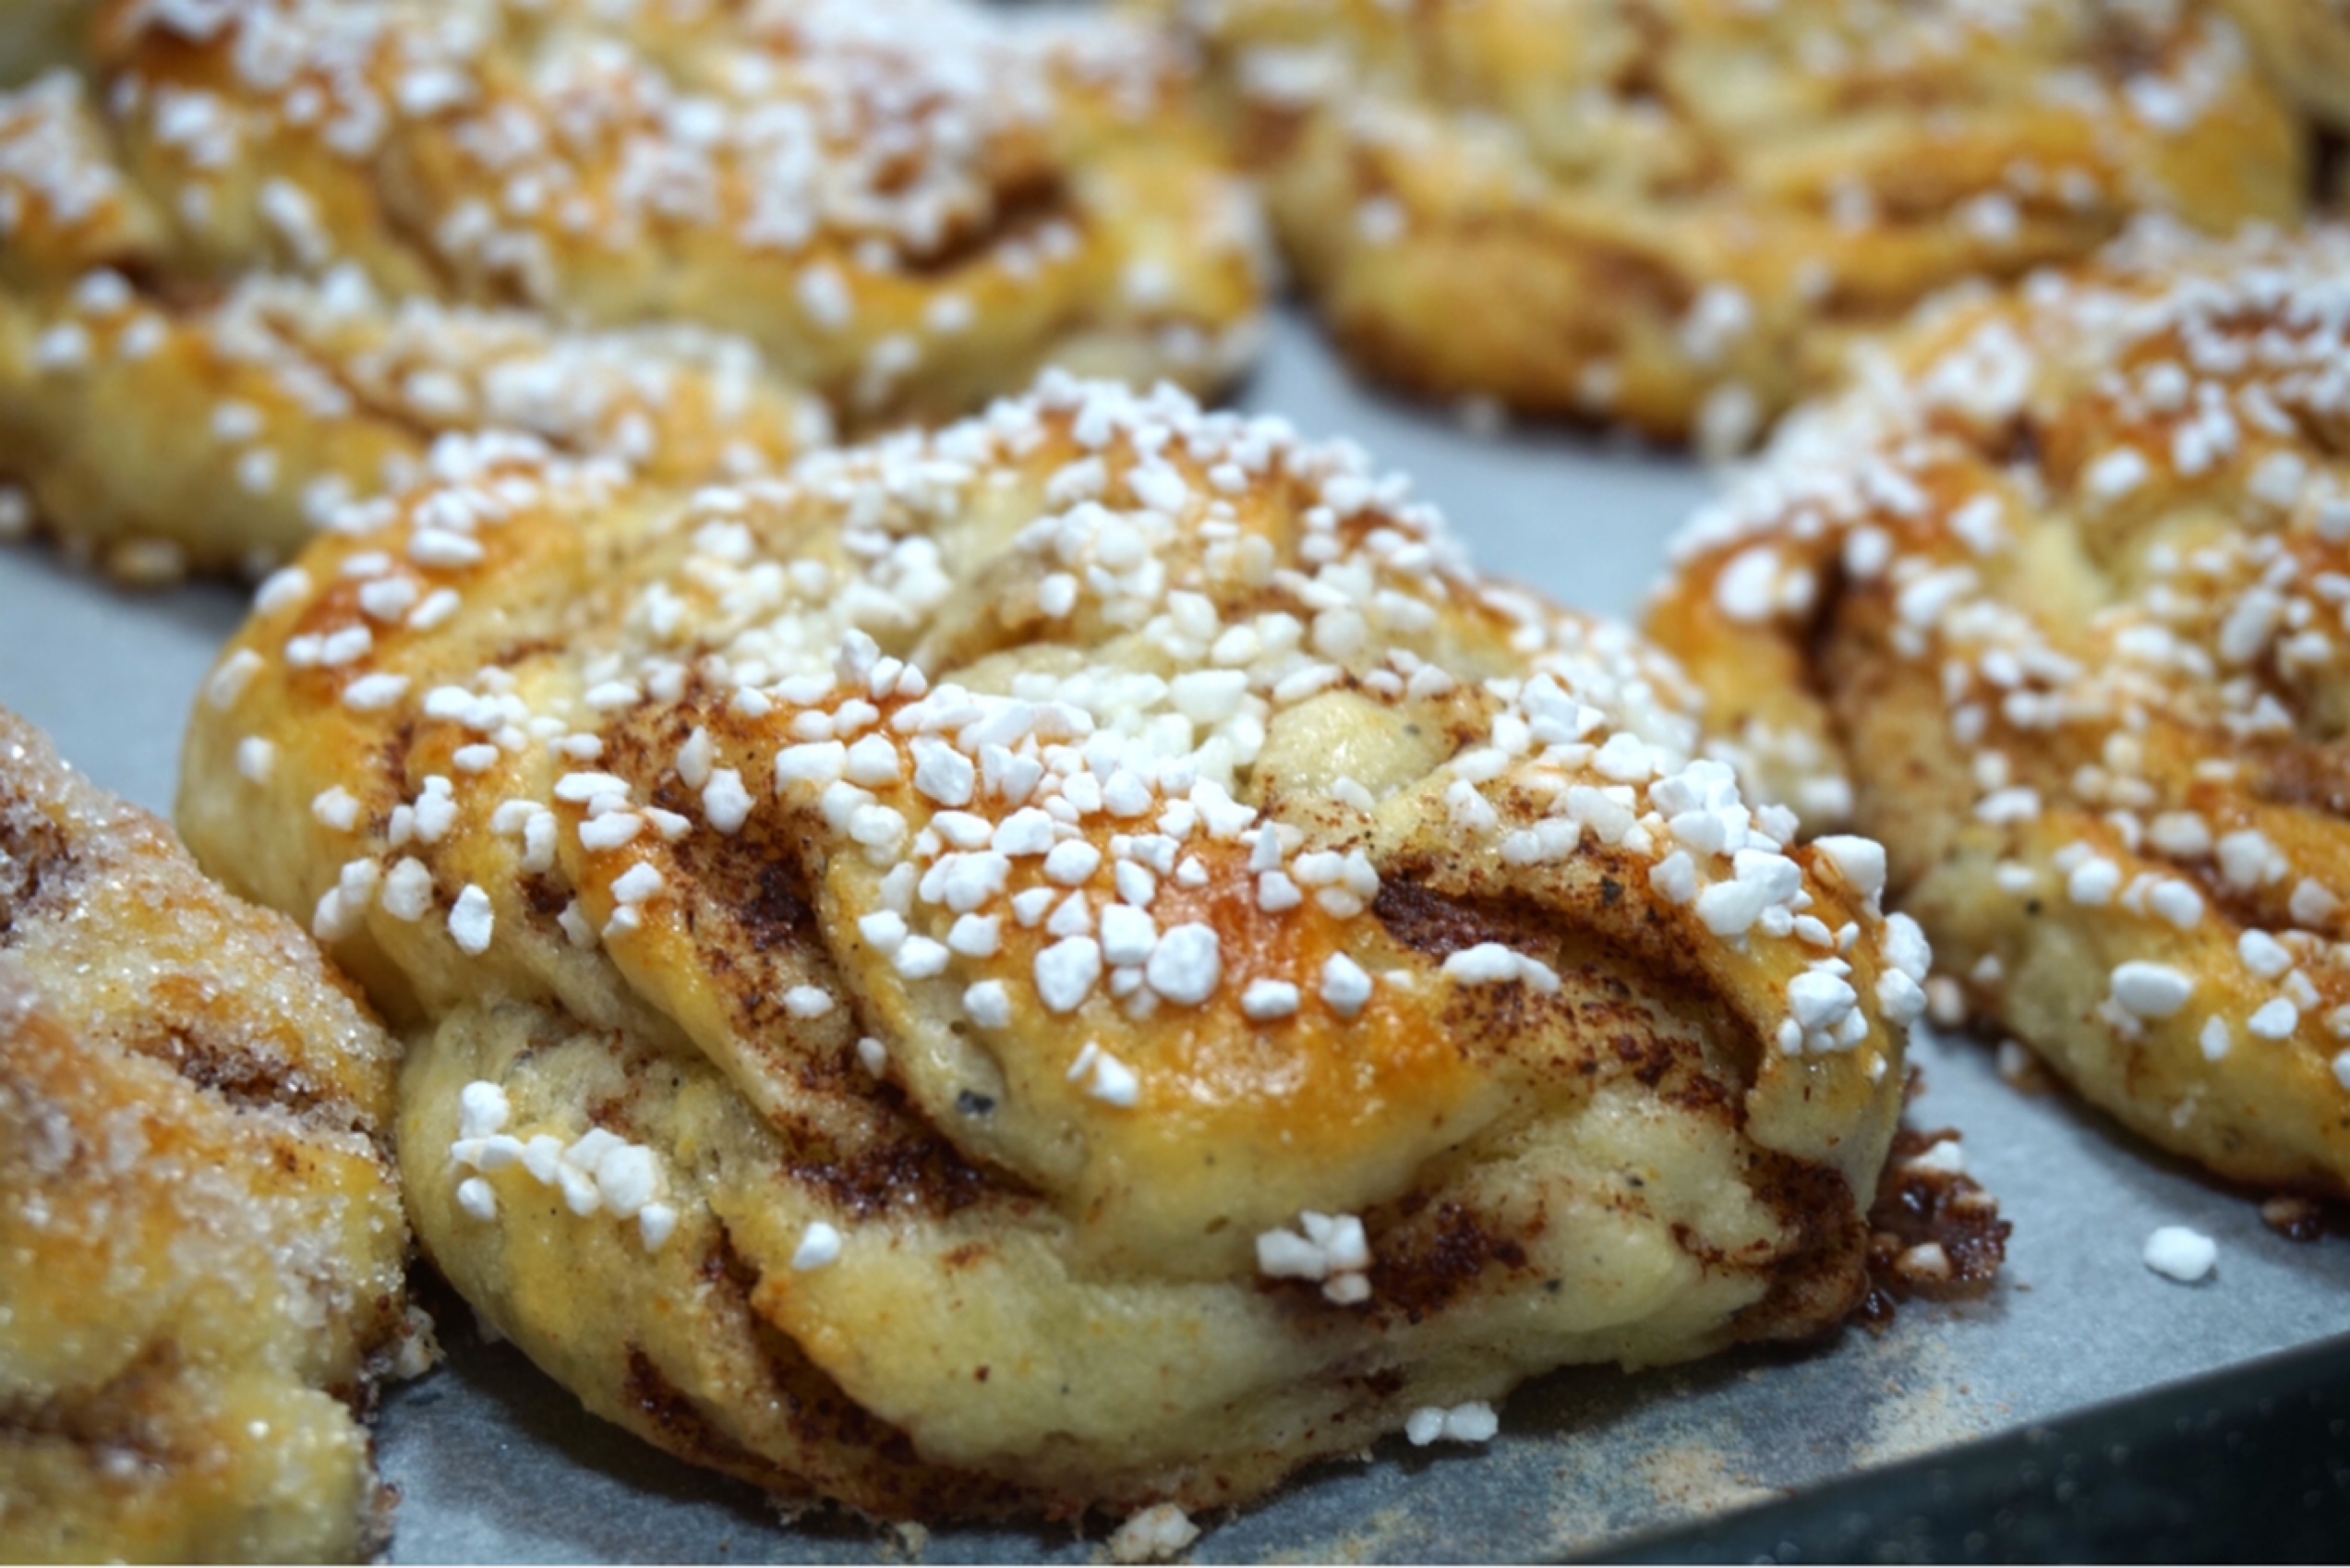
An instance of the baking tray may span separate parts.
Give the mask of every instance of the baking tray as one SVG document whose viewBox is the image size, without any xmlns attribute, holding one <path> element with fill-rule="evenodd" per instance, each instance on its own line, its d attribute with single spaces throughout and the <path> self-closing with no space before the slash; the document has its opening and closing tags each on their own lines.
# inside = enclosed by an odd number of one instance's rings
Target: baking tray
<svg viewBox="0 0 2350 1568">
<path fill-rule="evenodd" d="M 2337 1337 L 1948 1451 L 1868 1471 L 1774 1503 L 1632 1541 L 1613 1557 L 1627 1563 L 1994 1562 L 2342 1562 L 2350 1548 L 2350 1339 Z"/>
<path fill-rule="evenodd" d="M 2293 1242 L 2267 1229 L 2252 1202 L 2144 1146 L 2062 1094 L 2025 1095 L 1999 1081 L 1984 1042 L 1927 1039 L 1915 1048 L 1927 1088 L 1912 1112 L 1922 1125 L 1963 1128 L 1968 1163 L 2015 1223 L 2008 1270 L 1988 1300 L 1955 1306 L 1909 1305 L 1884 1333 L 1853 1328 L 1821 1346 L 1752 1350 L 1642 1374 L 1572 1369 L 1524 1387 L 1505 1405 L 1502 1435 L 1484 1450 L 1416 1451 L 1393 1439 L 1359 1462 L 1323 1465 L 1261 1505 L 1204 1524 L 1195 1560 L 1520 1561 L 1602 1552 L 1665 1526 L 1706 1518 L 1994 1434 L 2015 1433 L 2111 1400 L 2350 1331 L 2350 1241 Z M 507 1345 L 481 1344 L 461 1305 L 447 1313 L 448 1364 L 387 1399 L 378 1439 L 385 1474 L 403 1490 L 392 1562 L 642 1560 L 720 1562 L 1097 1560 L 1103 1544 L 1066 1529 L 889 1531 L 823 1514 L 785 1522 L 749 1488 L 701 1475 L 594 1420 Z M 1657 454 L 1549 429 L 1476 436 L 1445 414 L 1376 398 L 1350 382 L 1303 320 L 1283 315 L 1243 405 L 1284 414 L 1309 434 L 1352 436 L 1442 507 L 1482 561 L 1585 609 L 1630 614 L 1660 566 L 1669 534 L 1708 488 L 1698 469 Z M 217 585 L 125 597 L 38 549 L 0 550 L 0 700 L 42 726 L 97 780 L 158 810 L 169 810 L 181 728 L 198 685 L 241 612 L 241 596 Z M 2219 1241 L 2216 1274 L 2194 1287 L 2158 1279 L 2138 1259 L 2145 1236 L 2166 1223 L 2193 1225 Z"/>
</svg>

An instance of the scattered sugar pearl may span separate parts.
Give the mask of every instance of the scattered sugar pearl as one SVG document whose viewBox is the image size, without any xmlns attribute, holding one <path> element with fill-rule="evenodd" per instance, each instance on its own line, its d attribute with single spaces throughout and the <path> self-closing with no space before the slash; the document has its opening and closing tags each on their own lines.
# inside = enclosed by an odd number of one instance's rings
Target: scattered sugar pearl
<svg viewBox="0 0 2350 1568">
<path fill-rule="evenodd" d="M 494 1221 L 498 1214 L 498 1202 L 495 1191 L 488 1182 L 477 1176 L 461 1181 L 456 1189 L 456 1201 L 462 1211 L 474 1219 L 484 1222 Z"/>
<path fill-rule="evenodd" d="M 810 1272 L 826 1268 L 838 1260 L 842 1252 L 842 1238 L 840 1233 L 827 1222 L 816 1221 L 808 1225 L 790 1260 L 790 1266 L 796 1272 Z"/>
<path fill-rule="evenodd" d="M 459 948 L 468 955 L 479 956 L 490 947 L 494 927 L 494 912 L 488 894 L 476 885 L 467 884 L 452 909 L 447 923 L 449 934 Z"/>
<path fill-rule="evenodd" d="M 1140 1510 L 1119 1526 L 1107 1542 L 1111 1560 L 1121 1564 L 1141 1564 L 1171 1561 L 1199 1540 L 1201 1531 L 1184 1511 L 1173 1503 L 1161 1503 Z"/>
<path fill-rule="evenodd" d="M 1372 995 L 1373 983 L 1370 974 L 1345 954 L 1333 954 L 1324 964 L 1320 987 L 1321 997 L 1338 1018 L 1350 1020 L 1358 1016 Z"/>
<path fill-rule="evenodd" d="M 2257 1009 L 2246 1022 L 2247 1031 L 2264 1040 L 2280 1041 L 2291 1038 L 2299 1024 L 2299 1011 L 2292 1002 L 2283 998 L 2274 998 Z"/>
<path fill-rule="evenodd" d="M 2248 928 L 2240 935 L 2238 942 L 2239 957 L 2247 968 L 2258 978 L 2273 980 L 2284 974 L 2294 966 L 2291 951 L 2266 932 Z"/>
<path fill-rule="evenodd" d="M 466 1139 L 487 1138 L 500 1131 L 508 1125 L 512 1112 L 509 1097 L 501 1086 L 493 1081 L 477 1080 L 468 1083 L 460 1091 L 459 1104 L 460 1137 Z"/>
<path fill-rule="evenodd" d="M 701 794 L 705 820 L 713 830 L 729 838 L 738 833 L 747 821 L 754 802 L 742 783 L 739 771 L 729 768 L 712 771 Z"/>
<path fill-rule="evenodd" d="M 2217 1258 L 2216 1243 L 2210 1237 L 2186 1226 L 2169 1225 L 2158 1228 L 2149 1236 L 2142 1252 L 2142 1261 L 2149 1270 L 2182 1285 L 2199 1282 L 2212 1272 Z"/>
<path fill-rule="evenodd" d="M 1426 1447 L 1441 1441 L 1475 1444 L 1488 1442 L 1499 1432 L 1498 1416 L 1487 1402 L 1472 1402 L 1450 1408 L 1429 1406 L 1415 1409 L 1407 1418 L 1404 1434 L 1415 1447 Z"/>
<path fill-rule="evenodd" d="M 2129 960 L 2115 968 L 2111 979 L 2113 998 L 2124 1010 L 2140 1019 L 2158 1021 L 2175 1016 L 2185 1006 L 2195 987 L 2193 977 L 2174 967 L 2140 960 Z"/>
<path fill-rule="evenodd" d="M 350 832 L 356 826 L 360 803 L 348 790 L 338 785 L 317 795 L 312 802 L 312 815 L 322 825 L 339 832 Z"/>
<path fill-rule="evenodd" d="M 783 999 L 784 1010 L 792 1018 L 804 1020 L 819 1019 L 832 1012 L 837 1005 L 834 997 L 822 988 L 809 985 L 796 985 L 786 991 Z"/>
<path fill-rule="evenodd" d="M 1145 969 L 1145 977 L 1151 989 L 1165 999 L 1182 1006 L 1199 1006 L 1214 995 L 1222 980 L 1221 942 L 1214 928 L 1199 923 L 1187 923 L 1163 933 Z"/>
<path fill-rule="evenodd" d="M 1270 1021 L 1290 1017 L 1299 1009 L 1299 988 L 1292 983 L 1259 980 L 1251 983 L 1243 993 L 1242 1009 L 1245 1016 L 1254 1021 Z"/>
</svg>

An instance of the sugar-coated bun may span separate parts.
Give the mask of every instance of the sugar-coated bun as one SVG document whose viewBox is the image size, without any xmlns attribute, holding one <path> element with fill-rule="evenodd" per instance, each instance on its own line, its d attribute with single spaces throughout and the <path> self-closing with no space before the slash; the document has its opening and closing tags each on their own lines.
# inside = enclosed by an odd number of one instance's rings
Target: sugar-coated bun
<svg viewBox="0 0 2350 1568">
<path fill-rule="evenodd" d="M 2314 118 L 2336 131 L 2350 131 L 2350 0 L 2227 0 L 2229 8 L 2252 39 L 2267 66 Z"/>
<path fill-rule="evenodd" d="M 0 710 L 0 1557 L 11 1562 L 365 1561 L 381 1548 L 391 1511 L 360 1419 L 381 1379 L 420 1371 L 429 1352 L 404 1302 L 407 1239 L 392 1156 L 395 1043 L 293 923 L 230 898 L 202 876 L 163 825 L 76 777 L 32 728 Z"/>
<path fill-rule="evenodd" d="M 1430 395 L 1616 423 L 1717 452 L 1743 447 L 1791 400 L 1832 371 L 1855 331 L 1886 324 L 1932 291 L 1972 275 L 2003 278 L 2091 252 L 2139 211 L 2166 211 L 2218 233 L 2252 219 L 2290 222 L 2308 199 L 2301 122 L 2216 0 L 2147 6 L 2128 0 L 1194 0 L 1183 8 L 1232 93 L 1243 143 L 1265 175 L 1276 229 L 1327 322 L 1353 358 L 1380 376 Z"/>
<path fill-rule="evenodd" d="M 1790 422 L 1772 454 L 1686 537 L 1650 626 L 1707 691 L 1709 718 L 1743 749 L 1767 793 L 1796 803 L 1814 832 L 1848 821 L 1885 840 L 1895 903 L 1917 915 L 1973 1010 L 2031 1046 L 2090 1098 L 2149 1139 L 2239 1181 L 2339 1196 L 2350 1192 L 2349 778 L 2344 773 L 2345 607 L 2350 583 L 2350 231 L 2337 226 L 2219 243 L 2151 226 L 2075 270 L 1939 304 L 1868 360 L 1846 394 Z"/>
<path fill-rule="evenodd" d="M 1860 1298 L 1868 1204 L 1893 1131 L 1927 956 L 1914 926 L 1877 910 L 1882 853 L 1859 840 L 1793 849 L 1789 813 L 1749 810 L 1730 767 L 1707 758 L 1681 678 L 1634 634 L 1469 570 L 1440 518 L 1349 446 L 1304 443 L 1284 423 L 1058 376 L 964 424 L 806 457 L 783 476 L 680 497 L 513 440 L 446 440 L 374 531 L 322 538 L 275 585 L 213 677 L 189 737 L 180 822 L 201 857 L 263 901 L 302 914 L 411 1031 L 399 1142 L 422 1242 L 479 1310 L 597 1411 L 675 1452 L 774 1489 L 903 1518 L 1217 1504 L 1258 1494 L 1292 1469 L 1570 1361 L 1657 1362 L 1826 1328 Z M 395 579 L 459 601 L 430 631 L 371 622 L 359 596 Z M 235 766 L 256 740 L 278 758 L 264 778 Z M 510 1107 L 494 1138 L 467 1121 L 474 1104 Z"/>
<path fill-rule="evenodd" d="M 783 378 L 820 392 L 848 419 L 876 422 L 954 415 L 1024 385 L 1047 364 L 1212 389 L 1252 354 L 1264 286 L 1254 204 L 1192 109 L 1185 61 L 1155 33 L 1111 17 L 1034 23 L 961 0 L 256 0 L 188 6 L 125 2 L 110 7 L 102 47 L 104 103 L 132 175 L 168 219 L 180 261 L 227 273 L 357 264 L 385 292 L 540 309 L 571 325 L 688 322 L 748 338 Z"/>
</svg>

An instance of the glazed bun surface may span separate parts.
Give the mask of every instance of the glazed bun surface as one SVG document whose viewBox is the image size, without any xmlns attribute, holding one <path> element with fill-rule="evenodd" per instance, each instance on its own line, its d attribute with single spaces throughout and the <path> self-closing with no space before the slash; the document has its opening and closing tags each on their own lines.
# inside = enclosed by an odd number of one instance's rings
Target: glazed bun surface
<svg viewBox="0 0 2350 1568">
<path fill-rule="evenodd" d="M 753 5 L 586 0 L 237 0 L 229 6 L 157 6 L 131 2 L 113 7 L 102 41 L 104 100 L 131 174 L 169 221 L 175 252 L 187 266 L 230 275 L 355 262 L 385 293 L 530 308 L 579 327 L 689 322 L 749 339 L 783 379 L 822 393 L 845 418 L 875 422 L 950 416 L 1023 385 L 1047 363 L 1145 381 L 1163 376 L 1212 389 L 1250 357 L 1263 289 L 1253 206 L 1190 107 L 1184 62 L 1151 31 L 1102 17 L 1036 26 L 953 0 L 796 0 Z"/>
<path fill-rule="evenodd" d="M 1744 750 L 1766 794 L 1795 803 L 1814 830 L 1848 822 L 1885 838 L 1896 902 L 1917 916 L 1975 1011 L 2030 1045 L 2091 1100 L 2153 1141 L 2244 1182 L 2338 1196 L 2350 1188 L 2350 981 L 2341 956 L 2350 871 L 2342 752 L 2344 603 L 2350 598 L 2350 233 L 2337 226 L 2219 243 L 2150 225 L 2080 268 L 1941 303 L 1868 360 L 1851 390 L 1796 420 L 1729 500 L 1689 532 L 1650 625 L 1707 692 L 1710 719 Z"/>
<path fill-rule="evenodd" d="M 1629 6 L 1611 0 L 1448 0 L 1404 7 L 1375 0 L 1199 0 L 1183 8 L 1231 95 L 1243 146 L 1265 176 L 1276 229 L 1327 322 L 1349 355 L 1374 374 L 1430 395 L 1616 423 L 1717 453 L 1742 448 L 1795 398 L 1834 373 L 1846 343 L 1961 278 L 2006 278 L 2092 251 L 2139 212 L 2163 211 L 2219 233 L 2249 220 L 2292 221 L 2307 202 L 2304 128 L 2229 17 L 2214 4 L 1844 0 L 1681 0 Z"/>
<path fill-rule="evenodd" d="M 2350 131 L 2350 4 L 2343 0 L 2228 0 L 2230 10 L 2256 44 L 2265 64 L 2317 120 L 2335 132 Z"/>
<path fill-rule="evenodd" d="M 484 1314 L 597 1411 L 675 1452 L 773 1489 L 896 1517 L 1057 1513 L 1245 1500 L 1294 1468 L 1572 1360 L 1653 1364 L 1835 1324 L 1861 1296 L 1867 1206 L 1893 1132 L 1926 956 L 1913 926 L 1876 910 L 1882 853 L 1856 838 L 1796 850 L 1785 811 L 1750 811 L 1729 767 L 1706 759 L 1681 678 L 1633 635 L 1468 570 L 1439 517 L 1349 447 L 1304 443 L 1282 421 L 1200 412 L 1186 396 L 1049 377 L 1034 393 L 940 431 L 805 457 L 781 476 L 680 495 L 513 439 L 443 440 L 424 480 L 267 585 L 194 720 L 179 815 L 199 855 L 260 899 L 303 915 L 410 1032 L 399 1140 L 416 1224 L 429 1254 Z M 370 624 L 359 597 L 393 579 L 457 601 L 430 630 Z M 257 742 L 276 760 L 258 779 L 236 762 Z"/>
</svg>

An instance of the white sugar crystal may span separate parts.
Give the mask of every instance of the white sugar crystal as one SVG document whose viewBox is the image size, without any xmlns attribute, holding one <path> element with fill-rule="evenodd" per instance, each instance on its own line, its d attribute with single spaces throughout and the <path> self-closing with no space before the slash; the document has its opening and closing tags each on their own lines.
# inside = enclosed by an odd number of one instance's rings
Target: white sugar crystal
<svg viewBox="0 0 2350 1568">
<path fill-rule="evenodd" d="M 1834 1029 L 1858 1006 L 1858 995 L 1850 984 L 1836 975 L 1817 970 L 1808 970 L 1790 980 L 1788 990 L 1790 1007 L 1798 1023 L 1808 1032 Z"/>
<path fill-rule="evenodd" d="M 1097 1049 L 1091 1065 L 1092 1078 L 1088 1092 L 1094 1098 L 1114 1106 L 1129 1109 L 1139 1102 L 1139 1078 L 1129 1067 L 1107 1052 Z"/>
<path fill-rule="evenodd" d="M 460 1137 L 469 1139 L 483 1139 L 498 1133 L 508 1125 L 511 1115 L 510 1099 L 500 1084 L 479 1080 L 469 1082 L 461 1090 L 459 1103 Z"/>
<path fill-rule="evenodd" d="M 826 1016 L 834 1010 L 838 1003 L 830 993 L 820 987 L 803 984 L 790 987 L 785 992 L 782 1002 L 785 1011 L 796 1019 L 813 1019 Z"/>
<path fill-rule="evenodd" d="M 611 883 L 611 895 L 621 905 L 635 905 L 644 903 L 660 895 L 667 888 L 666 879 L 658 870 L 649 863 L 639 862 Z"/>
<path fill-rule="evenodd" d="M 876 787 L 897 782 L 901 775 L 901 761 L 897 747 L 883 735 L 870 734 L 859 740 L 846 750 L 843 775 L 850 782 L 865 787 Z"/>
<path fill-rule="evenodd" d="M 2263 979 L 2275 979 L 2293 968 L 2293 959 L 2290 951 L 2267 932 L 2248 929 L 2241 934 L 2238 943 L 2239 955 L 2246 967 L 2255 975 Z"/>
<path fill-rule="evenodd" d="M 622 1219 L 634 1218 L 652 1199 L 658 1186 L 658 1164 L 652 1149 L 627 1144 L 606 1154 L 596 1171 L 597 1185 L 604 1209 Z"/>
<path fill-rule="evenodd" d="M 898 947 L 894 957 L 894 968 L 900 976 L 909 980 L 922 980 L 933 978 L 944 972 L 951 960 L 951 951 L 942 943 L 925 936 L 912 935 L 907 937 Z"/>
<path fill-rule="evenodd" d="M 842 1237 L 834 1225 L 817 1220 L 807 1226 L 790 1261 L 791 1268 L 796 1272 L 810 1272 L 826 1267 L 837 1261 L 842 1252 Z"/>
<path fill-rule="evenodd" d="M 2102 856 L 2085 861 L 2074 867 L 2067 879 L 2067 894 L 2074 903 L 2090 907 L 2102 907 L 2111 903 L 2120 887 L 2122 874 L 2115 862 Z"/>
<path fill-rule="evenodd" d="M 1201 1532 L 1182 1509 L 1171 1503 L 1161 1503 L 1142 1510 L 1126 1520 L 1112 1535 L 1107 1545 L 1113 1561 L 1122 1564 L 1141 1564 L 1172 1560 L 1198 1540 Z"/>
<path fill-rule="evenodd" d="M 1253 1020 L 1267 1021 L 1293 1016 L 1298 1009 L 1300 1002 L 1299 988 L 1294 983 L 1267 980 L 1259 980 L 1249 983 L 1243 995 L 1241 1007 L 1245 1016 Z"/>
<path fill-rule="evenodd" d="M 2210 1237 L 2186 1226 L 2171 1225 L 2157 1228 L 2146 1241 L 2141 1256 L 2146 1268 L 2174 1281 L 2189 1284 L 2200 1281 L 2211 1272 L 2217 1257 L 2216 1243 Z"/>
<path fill-rule="evenodd" d="M 722 835 L 731 836 L 738 832 L 748 819 L 753 803 L 753 799 L 743 785 L 739 771 L 732 769 L 720 769 L 712 773 L 702 795 L 704 816 L 710 827 Z"/>
<path fill-rule="evenodd" d="M 1104 958 L 1113 965 L 1146 964 L 1157 944 L 1158 935 L 1154 919 L 1144 911 L 1122 903 L 1106 906 L 1101 913 L 1100 936 Z"/>
<path fill-rule="evenodd" d="M 1069 1013 L 1081 1005 L 1099 979 L 1103 969 L 1101 946 L 1090 936 L 1069 936 L 1039 951 L 1034 961 L 1034 977 L 1040 996 L 1048 1009 L 1055 1013 Z"/>
<path fill-rule="evenodd" d="M 1163 934 L 1145 967 L 1145 979 L 1154 992 L 1170 1001 L 1187 1007 L 1202 1004 L 1214 995 L 1223 974 L 1220 939 L 1212 927 L 1198 923 L 1186 923 Z"/>
<path fill-rule="evenodd" d="M 2141 960 L 2129 960 L 2115 968 L 2111 979 L 2113 999 L 2125 1010 L 2136 1017 L 2154 1021 L 2176 1016 L 2194 991 L 2193 977 L 2173 967 Z"/>
<path fill-rule="evenodd" d="M 476 1176 L 461 1181 L 456 1190 L 456 1201 L 462 1211 L 476 1220 L 487 1222 L 494 1220 L 498 1213 L 498 1203 L 494 1188 L 486 1181 Z"/>
<path fill-rule="evenodd" d="M 478 886 L 468 884 L 462 891 L 448 918 L 448 930 L 452 939 L 462 951 L 476 957 L 490 946 L 494 926 L 494 913 L 488 894 Z"/>
<path fill-rule="evenodd" d="M 776 758 L 775 774 L 777 789 L 792 783 L 827 784 L 841 779 L 847 764 L 847 747 L 838 741 L 798 744 L 783 749 Z"/>
<path fill-rule="evenodd" d="M 1864 899 L 1881 893 L 1886 882 L 1886 862 L 1883 846 L 1875 840 L 1849 835 L 1832 835 L 1816 839 L 1814 847 L 1827 858 L 1843 882 L 1857 896 Z"/>
<path fill-rule="evenodd" d="M 1371 997 L 1373 991 L 1373 979 L 1360 965 L 1344 954 L 1333 954 L 1324 964 L 1320 992 L 1325 1003 L 1343 1019 L 1351 1019 L 1359 1015 Z"/>
<path fill-rule="evenodd" d="M 1080 838 L 1065 840 L 1054 845 L 1045 857 L 1043 869 L 1046 879 L 1063 886 L 1081 886 L 1092 876 L 1103 858 L 1100 852 L 1091 843 Z"/>
<path fill-rule="evenodd" d="M 2280 1041 L 2291 1038 L 2299 1025 L 2299 1011 L 2293 1002 L 2283 998 L 2273 998 L 2257 1009 L 2246 1022 L 2247 1031 L 2261 1039 Z"/>
<path fill-rule="evenodd" d="M 994 1030 L 1008 1027 L 1011 1020 L 1011 1009 L 1008 990 L 1003 982 L 991 980 L 977 983 L 968 987 L 963 994 L 962 1004 L 967 1016 L 982 1028 Z"/>
</svg>

